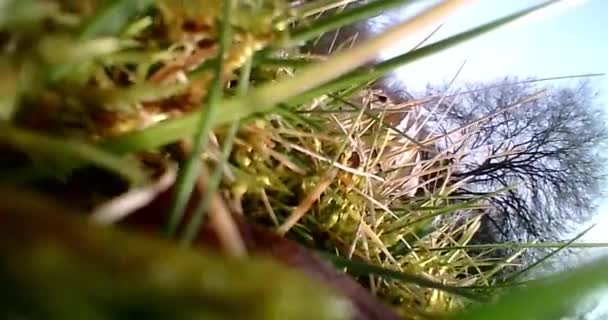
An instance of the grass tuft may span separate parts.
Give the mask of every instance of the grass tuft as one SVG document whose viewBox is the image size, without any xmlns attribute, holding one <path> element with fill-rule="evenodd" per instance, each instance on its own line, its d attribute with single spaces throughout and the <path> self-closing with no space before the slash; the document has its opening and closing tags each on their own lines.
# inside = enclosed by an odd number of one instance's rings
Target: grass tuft
<svg viewBox="0 0 608 320">
<path fill-rule="evenodd" d="M 599 272 L 604 260 L 551 282 L 516 283 L 512 281 L 565 248 L 606 246 L 601 244 L 564 243 L 520 243 L 472 244 L 488 205 L 482 196 L 463 197 L 456 192 L 468 182 L 456 178 L 460 160 L 468 151 L 460 147 L 467 135 L 476 130 L 476 122 L 447 133 L 427 132 L 430 116 L 419 109 L 424 103 L 443 100 L 447 95 L 396 102 L 370 86 L 374 81 L 398 67 L 458 45 L 516 21 L 558 2 L 552 0 L 381 62 L 369 65 L 384 48 L 424 27 L 436 25 L 469 1 L 443 1 L 378 37 L 329 57 L 309 57 L 297 46 L 324 33 L 373 16 L 409 1 L 379 0 L 353 8 L 338 9 L 354 1 L 318 1 L 294 7 L 280 0 L 170 1 L 50 1 L 4 1 L 0 15 L 0 79 L 8 81 L 0 85 L 0 146 L 11 156 L 0 162 L 0 175 L 13 184 L 45 191 L 62 200 L 62 190 L 44 190 L 44 183 L 75 180 L 76 173 L 100 166 L 104 172 L 91 175 L 95 181 L 118 176 L 132 194 L 159 178 L 159 167 L 170 168 L 181 162 L 163 232 L 185 247 L 199 240 L 201 227 L 206 220 L 217 229 L 224 252 L 244 259 L 242 266 L 246 269 L 245 244 L 234 227 L 233 215 L 238 215 L 312 248 L 354 277 L 373 294 L 409 320 L 455 313 L 455 319 L 499 319 L 510 307 L 522 316 L 538 315 L 568 300 L 568 294 L 556 294 L 555 304 L 541 305 L 539 297 L 559 288 L 584 293 L 597 286 L 586 272 Z M 81 210 L 121 197 L 119 188 L 103 193 L 93 187 L 78 190 L 77 196 L 96 199 Z M 527 250 L 550 247 L 557 250 L 525 269 L 519 257 Z M 516 284 L 524 290 L 505 295 L 497 304 L 484 304 Z M 189 208 L 191 198 L 200 199 L 195 208 Z M 541 92 L 511 106 L 538 98 Z M 439 149 L 436 143 L 442 140 L 451 141 Z M 511 275 L 507 282 L 498 280 L 503 274 Z M 273 283 L 272 289 L 291 285 Z M 473 304 L 474 311 L 459 313 Z M 511 255 L 501 255 L 507 248 Z"/>
</svg>

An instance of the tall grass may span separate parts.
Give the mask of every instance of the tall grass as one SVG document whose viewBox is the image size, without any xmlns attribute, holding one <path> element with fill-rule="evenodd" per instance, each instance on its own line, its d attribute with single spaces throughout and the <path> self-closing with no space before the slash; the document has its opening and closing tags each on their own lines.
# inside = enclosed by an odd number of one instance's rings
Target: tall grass
<svg viewBox="0 0 608 320">
<path fill-rule="evenodd" d="M 462 199 L 453 194 L 466 182 L 452 179 L 458 156 L 447 152 L 459 142 L 438 151 L 434 144 L 442 135 L 427 136 L 417 107 L 425 101 L 393 102 L 366 86 L 396 68 L 473 39 L 559 2 L 549 1 L 368 67 L 382 48 L 424 27 L 438 24 L 469 1 L 443 1 L 373 40 L 321 60 L 305 57 L 298 47 L 305 41 L 411 1 L 380 0 L 315 17 L 325 10 L 332 10 L 350 1 L 319 1 L 292 8 L 280 1 L 124 1 L 83 1 L 79 4 L 62 1 L 6 0 L 0 18 L 0 30 L 9 35 L 0 65 L 0 77 L 16 85 L 0 85 L 2 122 L 0 141 L 27 159 L 0 168 L 1 174 L 11 183 L 24 183 L 12 173 L 28 174 L 29 187 L 46 180 L 69 180 L 72 173 L 94 166 L 105 170 L 105 176 L 118 176 L 135 189 L 155 179 L 149 158 L 168 168 L 173 161 L 181 163 L 170 212 L 166 216 L 165 234 L 187 247 L 196 239 L 204 219 L 218 228 L 224 250 L 244 258 L 244 246 L 231 221 L 230 210 L 310 247 L 356 278 L 407 319 L 450 314 L 459 319 L 502 319 L 508 316 L 507 308 L 518 309 L 518 319 L 540 317 L 575 297 L 599 286 L 601 282 L 588 272 L 603 273 L 604 260 L 552 280 L 507 293 L 492 304 L 485 304 L 512 283 L 497 283 L 496 275 L 518 266 L 518 258 L 525 249 L 554 246 L 560 250 L 577 244 L 469 244 L 482 223 L 483 197 Z M 202 199 L 191 215 L 184 214 L 193 195 Z M 506 248 L 514 250 L 512 256 L 496 258 L 495 251 Z M 538 301 L 545 294 L 555 294 L 550 304 Z"/>
</svg>

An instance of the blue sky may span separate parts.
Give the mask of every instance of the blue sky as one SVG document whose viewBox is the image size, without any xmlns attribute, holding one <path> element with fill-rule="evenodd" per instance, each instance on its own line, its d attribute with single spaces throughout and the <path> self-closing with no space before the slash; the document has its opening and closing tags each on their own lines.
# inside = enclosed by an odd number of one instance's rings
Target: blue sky
<svg viewBox="0 0 608 320">
<path fill-rule="evenodd" d="M 437 82 L 451 78 L 465 60 L 468 62 L 460 76 L 460 80 L 483 80 L 509 75 L 543 77 L 590 73 L 608 73 L 608 0 L 570 1 L 566 0 L 562 10 L 554 10 L 552 14 L 499 30 L 456 48 L 444 52 L 401 69 L 399 73 L 409 86 L 422 87 L 428 82 Z M 478 24 L 542 2 L 537 0 L 477 0 L 447 20 L 434 39 L 439 39 L 459 31 L 465 30 Z M 608 77 L 603 77 L 595 80 L 596 87 L 605 93 L 602 100 L 608 103 Z M 395 47 L 395 51 L 401 51 L 410 44 L 403 44 Z"/>
</svg>

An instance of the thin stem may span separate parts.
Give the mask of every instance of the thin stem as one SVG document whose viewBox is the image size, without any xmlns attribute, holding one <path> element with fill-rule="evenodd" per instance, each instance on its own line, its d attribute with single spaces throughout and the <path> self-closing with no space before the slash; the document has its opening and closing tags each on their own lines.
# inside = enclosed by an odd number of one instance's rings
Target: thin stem
<svg viewBox="0 0 608 320">
<path fill-rule="evenodd" d="M 560 0 L 553 0 L 488 23 L 474 28 L 407 53 L 400 55 L 368 68 L 359 69 L 316 88 L 309 91 L 291 100 L 290 103 L 295 104 L 303 103 L 321 95 L 345 89 L 358 84 L 372 81 L 398 68 L 420 59 L 427 57 L 465 42 L 473 39 L 482 35 L 513 23 L 531 14 L 547 7 L 555 3 Z"/>
<path fill-rule="evenodd" d="M 463 297 L 475 301 L 485 301 L 485 298 L 471 293 L 464 288 L 446 285 L 420 276 L 415 275 L 388 269 L 374 265 L 358 259 L 349 259 L 332 254 L 323 252 L 316 252 L 321 256 L 332 262 L 337 268 L 348 268 L 349 273 L 361 276 L 374 275 L 386 279 L 396 280 L 401 282 L 414 284 L 422 287 L 435 289 Z"/>
<path fill-rule="evenodd" d="M 570 247 L 573 243 L 581 238 L 596 226 L 592 225 L 567 242 L 562 245 L 535 262 L 523 269 L 511 275 L 502 282 L 505 283 L 513 283 L 517 279 L 529 272 L 558 253 Z"/>
<path fill-rule="evenodd" d="M 292 32 L 288 46 L 300 45 L 305 42 L 323 34 L 357 22 L 365 20 L 381 14 L 386 11 L 402 5 L 408 2 L 413 2 L 410 0 L 386 0 L 382 1 L 374 1 L 362 6 L 357 7 L 332 15 L 320 19 L 316 21 L 311 25 L 301 27 Z"/>
<path fill-rule="evenodd" d="M 425 248 L 425 250 L 434 251 L 443 251 L 466 250 L 474 250 L 479 249 L 483 250 L 488 249 L 544 249 L 559 248 L 567 243 L 561 242 L 539 243 L 523 243 L 505 242 L 507 243 L 502 243 L 479 245 L 456 246 L 439 248 Z M 572 243 L 568 245 L 568 249 L 579 249 L 602 248 L 608 248 L 608 243 Z"/>
<path fill-rule="evenodd" d="M 273 106 L 315 88 L 355 69 L 376 57 L 377 53 L 403 39 L 405 35 L 409 35 L 420 29 L 435 24 L 468 2 L 461 0 L 444 1 L 409 20 L 388 31 L 376 38 L 369 40 L 365 45 L 356 47 L 344 52 L 336 54 L 324 63 L 319 63 L 302 69 L 295 78 L 288 78 L 281 82 L 265 84 L 254 91 L 245 99 L 238 104 L 253 105 L 257 111 L 264 111 Z M 249 115 L 252 108 L 234 107 L 234 116 L 240 113 L 241 117 Z"/>
<path fill-rule="evenodd" d="M 240 121 L 236 120 L 231 124 L 224 142 L 219 160 L 215 169 L 212 173 L 208 183 L 207 189 L 201 201 L 195 210 L 185 230 L 180 243 L 185 246 L 189 246 L 198 234 L 204 218 L 213 197 L 221 181 L 223 169 L 232 151 L 240 125 Z M 247 93 L 249 85 L 249 81 L 251 73 L 252 65 L 250 58 L 243 67 L 239 79 L 239 85 L 237 91 L 238 95 L 243 96 Z"/>
<path fill-rule="evenodd" d="M 300 19 L 318 14 L 328 10 L 334 9 L 345 6 L 352 3 L 356 2 L 357 0 L 318 0 L 303 4 L 293 8 L 295 17 Z"/>
<path fill-rule="evenodd" d="M 183 167 L 177 180 L 169 213 L 169 218 L 165 232 L 167 236 L 173 236 L 182 219 L 199 174 L 200 166 L 200 155 L 207 146 L 209 133 L 213 126 L 213 120 L 216 116 L 218 107 L 221 103 L 223 92 L 222 87 L 223 57 L 229 45 L 230 33 L 230 18 L 231 11 L 234 5 L 234 0 L 225 1 L 223 9 L 224 18 L 221 23 L 219 34 L 219 46 L 214 73 L 214 77 L 209 90 L 208 102 L 203 111 L 198 114 L 199 118 L 197 122 L 197 130 L 194 136 L 193 148 L 189 157 L 184 163 Z"/>
</svg>

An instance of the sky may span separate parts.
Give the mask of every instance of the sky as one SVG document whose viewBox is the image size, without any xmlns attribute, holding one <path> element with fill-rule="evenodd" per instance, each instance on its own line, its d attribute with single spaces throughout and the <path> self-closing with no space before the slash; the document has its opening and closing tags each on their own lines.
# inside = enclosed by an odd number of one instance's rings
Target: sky
<svg viewBox="0 0 608 320">
<path fill-rule="evenodd" d="M 452 79 L 460 67 L 464 66 L 457 79 L 457 83 L 469 80 L 489 80 L 510 76 L 542 78 L 595 73 L 608 73 L 608 0 L 566 1 L 562 5 L 547 13 L 497 31 L 459 46 L 397 70 L 394 77 L 407 85 L 408 91 L 422 90 L 428 83 L 441 83 Z M 430 40 L 432 42 L 491 20 L 543 2 L 536 0 L 477 0 L 445 21 L 442 27 Z M 596 227 L 586 234 L 582 241 L 608 243 L 608 198 L 597 200 L 601 204 L 595 219 Z M 393 49 L 383 53 L 383 57 L 387 58 L 411 49 L 419 41 L 432 32 L 434 28 L 430 28 L 396 45 Z M 386 20 L 405 20 L 424 7 L 409 8 L 378 19 L 377 24 L 385 27 L 391 24 Z M 593 84 L 600 92 L 600 97 L 597 102 L 605 106 L 608 113 L 608 76 L 593 78 Z M 608 314 L 608 292 L 595 311 L 604 315 Z M 589 319 L 597 318 L 590 315 Z"/>
<path fill-rule="evenodd" d="M 546 15 L 501 29 L 457 47 L 423 60 L 399 70 L 399 74 L 410 87 L 422 87 L 428 82 L 438 82 L 452 78 L 462 64 L 466 59 L 466 64 L 458 79 L 463 80 L 486 80 L 507 75 L 546 77 L 592 73 L 608 73 L 608 4 L 607 0 L 572 1 L 564 0 L 565 5 L 560 5 Z M 437 40 L 521 9 L 544 2 L 536 0 L 476 0 L 449 18 L 431 40 Z M 608 102 L 608 77 L 596 79 L 596 87 L 605 92 L 603 101 Z M 407 42 L 396 46 L 392 52 L 385 52 L 386 57 L 402 51 L 412 44 Z M 405 12 L 396 15 L 406 17 Z M 422 33 L 415 41 L 422 38 Z"/>
</svg>

